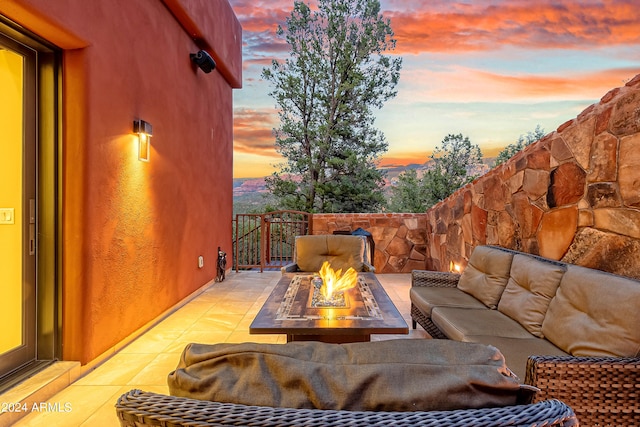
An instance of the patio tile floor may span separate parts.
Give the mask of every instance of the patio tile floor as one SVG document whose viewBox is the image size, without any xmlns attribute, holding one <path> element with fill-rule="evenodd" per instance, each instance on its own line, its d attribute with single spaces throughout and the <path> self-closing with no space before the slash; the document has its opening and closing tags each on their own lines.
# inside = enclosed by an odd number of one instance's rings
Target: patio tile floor
<svg viewBox="0 0 640 427">
<path fill-rule="evenodd" d="M 227 342 L 232 343 L 245 342 L 286 343 L 286 335 L 249 335 L 249 326 L 280 277 L 280 272 L 230 272 L 224 282 L 214 284 L 92 371 L 65 388 L 47 401 L 48 406 L 61 410 L 32 412 L 17 422 L 15 426 L 119 426 L 114 405 L 119 396 L 134 388 L 168 395 L 167 374 L 177 366 L 182 350 L 190 342 L 213 343 Z M 410 335 L 373 335 L 371 340 L 381 340 L 397 338 L 430 338 L 423 329 L 411 330 L 409 291 L 411 278 L 409 274 L 382 274 L 377 277 L 409 325 Z"/>
</svg>

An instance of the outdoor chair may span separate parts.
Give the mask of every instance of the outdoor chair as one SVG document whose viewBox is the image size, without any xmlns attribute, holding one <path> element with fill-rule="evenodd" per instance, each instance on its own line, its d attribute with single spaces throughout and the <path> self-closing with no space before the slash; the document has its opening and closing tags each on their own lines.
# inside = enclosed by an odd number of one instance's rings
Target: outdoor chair
<svg viewBox="0 0 640 427">
<path fill-rule="evenodd" d="M 329 262 L 332 268 L 346 271 L 350 266 L 359 272 L 375 272 L 374 267 L 369 263 L 366 252 L 366 236 L 348 235 L 304 235 L 295 237 L 293 262 L 281 268 L 283 273 L 292 272 L 318 272 L 325 261 Z"/>
</svg>

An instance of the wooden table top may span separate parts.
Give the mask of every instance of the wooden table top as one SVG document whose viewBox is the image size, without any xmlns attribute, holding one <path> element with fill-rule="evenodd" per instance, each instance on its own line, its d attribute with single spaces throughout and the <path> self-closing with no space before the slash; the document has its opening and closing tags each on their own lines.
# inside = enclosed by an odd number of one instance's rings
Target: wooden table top
<svg viewBox="0 0 640 427">
<path fill-rule="evenodd" d="M 277 284 L 250 326 L 250 334 L 285 334 L 296 336 L 311 335 L 315 336 L 346 335 L 353 336 L 360 335 L 367 336 L 371 334 L 408 334 L 407 324 L 373 273 L 358 273 L 358 287 L 345 291 L 348 308 L 312 308 L 310 302 L 310 294 L 314 291 L 311 282 L 312 273 L 285 273 Z"/>
</svg>

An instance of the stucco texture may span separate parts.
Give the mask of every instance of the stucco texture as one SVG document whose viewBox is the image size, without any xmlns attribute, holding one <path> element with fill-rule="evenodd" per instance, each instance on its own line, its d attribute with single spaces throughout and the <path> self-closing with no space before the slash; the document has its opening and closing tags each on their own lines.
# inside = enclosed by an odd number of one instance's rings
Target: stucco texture
<svg viewBox="0 0 640 427">
<path fill-rule="evenodd" d="M 231 253 L 232 179 L 232 89 L 241 86 L 241 28 L 228 2 L 177 1 L 83 0 L 2 1 L 0 12 L 62 49 L 62 254 L 63 358 L 69 360 L 91 361 L 213 279 L 218 246 Z M 131 129 L 134 119 L 143 119 L 154 126 L 149 163 L 137 160 L 137 140 Z M 204 48 L 218 61 L 218 69 L 206 75 L 190 61 L 189 54 Z M 198 268 L 198 256 L 204 256 L 204 268 Z"/>
</svg>

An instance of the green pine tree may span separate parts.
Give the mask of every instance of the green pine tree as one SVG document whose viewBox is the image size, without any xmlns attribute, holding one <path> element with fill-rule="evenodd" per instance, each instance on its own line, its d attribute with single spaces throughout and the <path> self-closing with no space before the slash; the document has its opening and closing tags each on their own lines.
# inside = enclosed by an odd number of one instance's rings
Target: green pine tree
<svg viewBox="0 0 640 427">
<path fill-rule="evenodd" d="M 448 134 L 430 156 L 431 166 L 426 172 L 421 179 L 417 179 L 417 172 L 409 170 L 400 176 L 399 183 L 392 190 L 390 201 L 390 209 L 397 212 L 423 212 L 433 205 L 446 198 L 454 192 L 477 177 L 471 173 L 472 167 L 482 163 L 482 154 L 479 146 L 471 143 L 469 139 L 461 134 Z"/>
<path fill-rule="evenodd" d="M 267 179 L 267 186 L 282 208 L 313 212 L 363 212 L 379 210 L 384 203 L 383 193 L 384 177 L 377 167 L 379 156 L 387 150 L 388 144 L 382 132 L 375 128 L 373 111 L 395 96 L 402 62 L 400 58 L 392 58 L 383 54 L 395 47 L 390 21 L 381 15 L 379 0 L 319 0 L 317 9 L 297 0 L 284 28 L 279 27 L 278 34 L 285 39 L 290 49 L 290 57 L 282 62 L 274 60 L 271 67 L 263 70 L 262 77 L 273 85 L 270 95 L 275 99 L 280 121 L 279 127 L 275 129 L 276 149 L 285 159 L 279 170 Z"/>
</svg>

